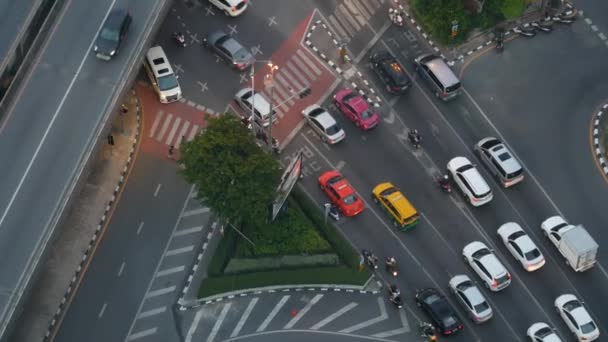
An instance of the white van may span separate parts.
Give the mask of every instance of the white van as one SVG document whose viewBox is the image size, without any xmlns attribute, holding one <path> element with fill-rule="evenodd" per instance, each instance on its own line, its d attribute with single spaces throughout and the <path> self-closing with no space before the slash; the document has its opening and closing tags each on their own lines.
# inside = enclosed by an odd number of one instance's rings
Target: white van
<svg viewBox="0 0 608 342">
<path fill-rule="evenodd" d="M 150 48 L 146 55 L 145 63 L 145 68 L 154 88 L 158 95 L 161 103 L 170 103 L 179 100 L 182 96 L 182 92 L 179 83 L 163 50 L 159 45 L 154 47 Z"/>
</svg>

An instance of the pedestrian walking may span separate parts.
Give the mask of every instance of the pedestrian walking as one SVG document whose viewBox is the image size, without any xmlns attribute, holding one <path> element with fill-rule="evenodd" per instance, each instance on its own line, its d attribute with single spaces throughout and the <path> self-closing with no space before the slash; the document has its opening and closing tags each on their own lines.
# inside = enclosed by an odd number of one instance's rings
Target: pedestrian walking
<svg viewBox="0 0 608 342">
<path fill-rule="evenodd" d="M 122 114 L 124 114 L 128 113 L 128 109 L 127 105 L 123 103 L 122 105 L 121 103 L 121 110 Z"/>
<path fill-rule="evenodd" d="M 174 151 L 174 145 L 171 145 L 169 148 L 168 153 L 168 157 L 171 159 L 173 159 Z"/>
</svg>

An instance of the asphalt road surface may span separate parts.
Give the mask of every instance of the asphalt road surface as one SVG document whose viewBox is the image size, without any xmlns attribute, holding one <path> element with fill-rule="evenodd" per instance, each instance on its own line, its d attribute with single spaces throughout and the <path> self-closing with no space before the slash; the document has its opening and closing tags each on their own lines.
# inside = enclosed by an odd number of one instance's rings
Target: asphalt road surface
<svg viewBox="0 0 608 342">
<path fill-rule="evenodd" d="M 155 15 L 163 1 L 151 0 L 132 4 L 131 11 L 135 18 L 130 34 L 117 57 L 108 63 L 96 59 L 91 52 L 93 42 L 105 17 L 113 7 L 121 5 L 122 1 L 108 1 L 89 3 L 78 2 L 67 4 L 33 68 L 25 78 L 23 89 L 6 115 L 0 129 L 0 158 L 4 161 L 0 166 L 0 171 L 3 176 L 0 185 L 0 266 L 3 271 L 0 276 L 0 309 L 2 321 L 11 315 L 24 287 L 37 263 L 54 225 L 57 212 L 62 210 L 67 196 L 71 192 L 73 180 L 79 176 L 82 163 L 86 159 L 103 123 L 108 117 L 107 109 L 123 87 L 124 78 L 137 62 L 132 57 L 143 48 L 145 34 L 156 19 Z"/>
</svg>

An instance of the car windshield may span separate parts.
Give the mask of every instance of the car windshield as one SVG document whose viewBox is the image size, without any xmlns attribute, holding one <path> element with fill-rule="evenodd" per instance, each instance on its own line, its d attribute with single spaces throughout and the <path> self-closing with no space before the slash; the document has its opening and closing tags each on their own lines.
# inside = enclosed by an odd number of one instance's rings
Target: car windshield
<svg viewBox="0 0 608 342">
<path fill-rule="evenodd" d="M 484 256 L 491 254 L 491 251 L 486 248 L 483 248 L 479 250 L 472 254 L 472 257 L 476 259 L 479 259 Z"/>
<path fill-rule="evenodd" d="M 596 330 L 596 326 L 595 326 L 594 322 L 590 321 L 590 322 L 581 325 L 581 332 L 584 334 L 590 333 Z"/>
<path fill-rule="evenodd" d="M 327 181 L 328 184 L 332 184 L 332 185 L 344 179 L 344 177 L 340 175 L 338 175 L 331 178 Z"/>
<path fill-rule="evenodd" d="M 538 336 L 542 338 L 550 335 L 554 332 L 553 331 L 551 328 L 547 327 L 543 327 L 536 332 L 536 336 Z"/>
<path fill-rule="evenodd" d="M 463 291 L 473 286 L 473 285 L 472 281 L 468 280 L 466 281 L 464 281 L 456 286 L 457 289 L 461 291 Z"/>
<path fill-rule="evenodd" d="M 540 251 L 538 249 L 534 249 L 525 253 L 525 256 L 526 260 L 533 260 L 537 258 L 541 255 Z"/>
<path fill-rule="evenodd" d="M 178 87 L 177 77 L 176 79 L 175 75 L 171 74 L 172 75 L 169 75 L 158 78 L 158 85 L 160 89 L 162 91 L 174 89 L 174 88 Z"/>
<path fill-rule="evenodd" d="M 482 312 L 483 312 L 489 309 L 489 307 L 488 303 L 484 301 L 474 306 L 475 311 L 479 313 Z"/>
<path fill-rule="evenodd" d="M 118 41 L 119 39 L 119 33 L 117 30 L 113 30 L 110 28 L 103 28 L 100 34 L 100 37 L 106 40 L 114 41 Z"/>
<path fill-rule="evenodd" d="M 577 300 L 572 300 L 564 304 L 564 309 L 567 311 L 571 311 L 582 306 L 582 304 Z"/>
<path fill-rule="evenodd" d="M 341 129 L 340 128 L 337 124 L 331 126 L 326 129 L 326 133 L 329 135 L 333 135 L 339 133 Z"/>
<path fill-rule="evenodd" d="M 352 194 L 347 196 L 343 200 L 345 204 L 349 205 L 355 203 L 357 199 L 356 195 Z"/>
<path fill-rule="evenodd" d="M 321 108 L 317 108 L 315 109 L 314 109 L 308 114 L 312 117 L 316 117 L 321 114 L 325 112 L 325 110 Z"/>
<path fill-rule="evenodd" d="M 368 109 L 367 109 L 362 112 L 361 113 L 361 118 L 364 119 L 368 119 L 372 117 L 373 113 L 373 112 Z"/>
<path fill-rule="evenodd" d="M 467 164 L 460 167 L 461 168 L 456 169 L 457 172 L 462 173 L 465 171 L 466 171 L 473 168 L 473 165 L 469 164 Z"/>
</svg>

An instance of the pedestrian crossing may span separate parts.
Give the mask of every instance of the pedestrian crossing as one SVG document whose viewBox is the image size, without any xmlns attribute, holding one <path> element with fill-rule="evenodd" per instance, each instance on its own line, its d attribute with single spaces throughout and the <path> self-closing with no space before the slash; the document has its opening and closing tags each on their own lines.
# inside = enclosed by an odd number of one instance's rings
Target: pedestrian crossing
<svg viewBox="0 0 608 342">
<path fill-rule="evenodd" d="M 280 64 L 282 67 L 274 73 L 274 83 L 271 88 L 271 85 L 256 84 L 256 89 L 261 89 L 257 87 L 262 86 L 262 92 L 266 98 L 271 100 L 276 114 L 280 120 L 285 116 L 296 102 L 298 92 L 303 89 L 311 86 L 311 84 L 319 79 L 323 73 L 327 71 L 320 61 L 311 55 L 308 51 L 299 46 L 286 60 Z M 264 78 L 258 77 L 255 80 Z M 274 86 L 274 95 L 272 91 Z"/>
<path fill-rule="evenodd" d="M 169 146 L 173 146 L 178 149 L 183 141 L 191 141 L 202 128 L 198 125 L 180 117 L 173 113 L 166 113 L 162 110 L 158 110 L 156 114 L 150 131 L 149 132 L 148 137 L 153 139 L 162 144 Z"/>
<path fill-rule="evenodd" d="M 344 43 L 349 42 L 363 27 L 367 26 L 370 19 L 378 10 L 382 10 L 386 0 L 343 0 L 327 18 L 330 25 L 334 30 L 339 39 Z"/>
<path fill-rule="evenodd" d="M 318 332 L 330 332 L 343 335 L 366 336 L 382 339 L 394 338 L 401 340 L 407 335 L 415 335 L 416 331 L 411 331 L 406 312 L 388 305 L 383 297 L 374 294 L 341 291 L 335 292 L 328 289 L 289 289 L 284 289 L 261 294 L 260 292 L 252 293 L 250 297 L 242 297 L 236 296 L 203 306 L 196 311 L 191 311 L 189 318 L 185 318 L 184 330 L 187 331 L 185 342 L 202 341 L 213 342 L 272 332 L 290 330 Z"/>
</svg>

